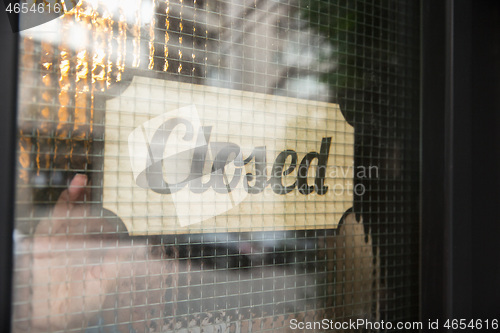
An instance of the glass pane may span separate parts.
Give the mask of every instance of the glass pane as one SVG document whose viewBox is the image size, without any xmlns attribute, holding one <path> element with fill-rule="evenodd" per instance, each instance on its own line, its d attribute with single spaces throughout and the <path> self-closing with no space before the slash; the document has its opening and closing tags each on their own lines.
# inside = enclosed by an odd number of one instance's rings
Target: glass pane
<svg viewBox="0 0 500 333">
<path fill-rule="evenodd" d="M 343 322 L 364 318 L 366 331 L 375 323 L 417 320 L 418 314 L 419 80 L 419 8 L 417 2 L 344 0 L 219 0 L 141 0 L 114 1 L 84 0 L 59 18 L 22 32 L 20 41 L 18 147 L 13 322 L 15 331 L 154 332 L 229 332 L 286 331 L 307 323 L 312 330 L 338 329 Z"/>
</svg>

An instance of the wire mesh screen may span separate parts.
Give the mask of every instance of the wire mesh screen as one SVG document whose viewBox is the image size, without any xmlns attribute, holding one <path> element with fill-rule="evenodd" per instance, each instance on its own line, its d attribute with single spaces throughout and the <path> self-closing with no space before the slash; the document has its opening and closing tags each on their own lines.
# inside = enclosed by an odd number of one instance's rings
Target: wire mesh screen
<svg viewBox="0 0 500 333">
<path fill-rule="evenodd" d="M 145 0 L 111 1 L 85 0 L 61 17 L 24 32 L 20 41 L 18 147 L 13 323 L 14 331 L 153 332 L 231 332 L 290 331 L 300 323 L 328 322 L 330 326 L 310 326 L 311 331 L 334 331 L 332 324 L 355 319 L 396 322 L 418 319 L 419 75 L 419 11 L 418 2 L 343 0 L 218 0 Z M 195 129 L 178 134 L 157 109 L 172 112 L 188 120 Z M 168 154 L 164 137 L 154 146 L 155 133 L 161 133 L 181 143 L 192 139 L 193 145 Z M 142 160 L 144 170 L 128 170 Z M 148 141 L 145 150 L 134 150 L 143 140 Z M 212 191 L 211 199 L 192 199 Z M 139 194 L 144 183 L 150 194 Z M 192 100 L 197 108 L 182 108 Z M 365 325 L 355 331 L 373 331 Z M 192 194 L 181 198 L 182 190 Z"/>
</svg>

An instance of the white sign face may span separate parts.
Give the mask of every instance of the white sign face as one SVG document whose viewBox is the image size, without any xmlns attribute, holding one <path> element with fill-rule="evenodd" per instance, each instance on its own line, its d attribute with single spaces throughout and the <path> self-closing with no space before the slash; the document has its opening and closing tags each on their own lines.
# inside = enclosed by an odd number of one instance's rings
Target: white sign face
<svg viewBox="0 0 500 333">
<path fill-rule="evenodd" d="M 118 215 L 126 225 L 130 234 L 156 234 L 336 228 L 343 213 L 353 205 L 353 185 L 354 130 L 344 119 L 337 104 L 266 95 L 134 76 L 133 83 L 119 96 L 106 102 L 103 206 Z"/>
</svg>

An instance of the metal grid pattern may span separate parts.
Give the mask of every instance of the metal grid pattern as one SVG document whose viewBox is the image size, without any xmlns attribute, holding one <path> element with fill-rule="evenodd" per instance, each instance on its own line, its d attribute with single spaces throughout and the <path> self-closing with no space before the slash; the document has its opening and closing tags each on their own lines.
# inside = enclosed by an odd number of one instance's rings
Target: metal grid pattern
<svg viewBox="0 0 500 333">
<path fill-rule="evenodd" d="M 19 130 L 16 220 L 16 260 L 13 322 L 15 331 L 156 332 L 233 332 L 288 331 L 291 320 L 319 321 L 325 318 L 340 321 L 356 318 L 391 321 L 415 320 L 418 314 L 418 296 L 419 25 L 418 5 L 396 0 L 375 1 L 271 0 L 204 1 L 196 0 L 142 0 L 123 2 L 93 0 L 80 2 L 75 9 L 44 28 L 45 32 L 25 31 L 20 47 Z M 375 175 L 354 172 L 354 181 L 367 190 L 354 196 L 353 209 L 346 213 L 338 229 L 290 230 L 145 236 L 130 236 L 118 217 L 102 209 L 104 133 L 106 100 L 119 95 L 135 75 L 256 93 L 338 103 L 345 118 L 355 128 L 354 166 L 375 167 Z"/>
</svg>

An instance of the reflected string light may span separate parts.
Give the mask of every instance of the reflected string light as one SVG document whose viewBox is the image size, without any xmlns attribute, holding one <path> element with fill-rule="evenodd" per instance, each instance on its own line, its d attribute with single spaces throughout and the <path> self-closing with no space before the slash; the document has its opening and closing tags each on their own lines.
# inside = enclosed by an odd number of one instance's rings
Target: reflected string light
<svg viewBox="0 0 500 333">
<path fill-rule="evenodd" d="M 152 17 L 150 25 L 149 34 L 149 62 L 148 69 L 152 70 L 154 69 L 155 61 L 154 57 L 155 53 L 155 37 L 156 15 L 156 10 L 157 0 L 153 0 L 152 11 Z"/>
<path fill-rule="evenodd" d="M 37 155 L 36 159 L 37 171 L 37 175 L 39 175 L 41 169 L 49 169 L 51 160 L 50 153 L 50 148 L 52 140 L 51 136 L 51 131 L 53 123 L 51 118 L 52 112 L 51 112 L 55 90 L 53 88 L 52 68 L 54 59 L 54 48 L 50 43 L 43 42 L 41 46 L 41 72 L 42 78 L 41 103 L 39 110 L 39 121 L 37 129 Z"/>
<path fill-rule="evenodd" d="M 168 70 L 169 65 L 168 58 L 169 52 L 168 43 L 170 38 L 168 32 L 170 28 L 169 14 L 170 12 L 170 4 L 168 0 L 167 2 L 165 13 L 166 13 L 165 24 L 165 31 L 164 52 L 164 64 L 163 71 L 167 72 Z"/>
<path fill-rule="evenodd" d="M 31 151 L 33 147 L 31 129 L 21 125 L 20 127 L 18 159 L 20 166 L 18 173 L 18 177 L 22 184 L 28 184 L 30 176 L 29 169 L 31 165 Z M 23 50 L 21 60 L 21 73 L 20 78 L 21 84 L 27 86 L 30 80 L 27 78 L 31 78 L 35 65 L 34 57 L 35 47 L 34 41 L 32 37 L 25 37 L 22 44 Z M 20 114 L 30 116 L 30 110 L 33 106 L 30 100 L 32 98 L 24 98 L 22 90 L 21 93 Z M 25 88 L 26 94 L 29 95 L 33 94 L 33 88 Z"/>
</svg>

